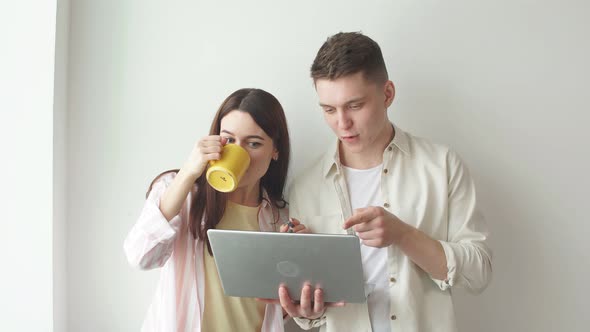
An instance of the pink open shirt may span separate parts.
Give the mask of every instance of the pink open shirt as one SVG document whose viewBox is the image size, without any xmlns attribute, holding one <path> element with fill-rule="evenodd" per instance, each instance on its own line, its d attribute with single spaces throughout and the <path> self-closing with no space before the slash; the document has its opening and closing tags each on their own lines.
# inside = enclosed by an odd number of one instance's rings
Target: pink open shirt
<svg viewBox="0 0 590 332">
<path fill-rule="evenodd" d="M 173 180 L 176 174 L 172 173 L 162 177 L 154 186 L 146 201 L 140 216 L 128 235 L 124 242 L 124 249 L 129 262 L 133 266 L 145 270 L 162 267 L 160 279 L 152 302 L 140 331 L 146 332 L 157 331 L 200 331 L 204 305 L 205 283 L 203 258 L 204 242 L 193 238 L 189 230 L 188 221 L 191 198 L 195 191 L 189 194 L 180 212 L 168 222 L 159 209 L 160 197 Z M 263 199 L 259 213 L 260 231 L 275 231 L 280 226 L 272 223 L 278 220 L 285 220 L 287 213 L 286 209 L 278 210 L 269 203 L 268 199 Z M 284 331 L 283 326 L 282 308 L 278 305 L 267 305 L 261 332 Z"/>
</svg>

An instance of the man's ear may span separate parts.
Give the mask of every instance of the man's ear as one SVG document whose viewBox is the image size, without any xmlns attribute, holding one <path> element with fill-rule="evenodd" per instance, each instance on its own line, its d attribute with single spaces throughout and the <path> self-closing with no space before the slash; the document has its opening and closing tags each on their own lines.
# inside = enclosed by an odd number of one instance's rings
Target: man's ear
<svg viewBox="0 0 590 332">
<path fill-rule="evenodd" d="M 392 103 L 395 97 L 395 87 L 392 81 L 388 80 L 385 84 L 384 86 L 385 104 L 385 108 L 388 108 Z"/>
</svg>

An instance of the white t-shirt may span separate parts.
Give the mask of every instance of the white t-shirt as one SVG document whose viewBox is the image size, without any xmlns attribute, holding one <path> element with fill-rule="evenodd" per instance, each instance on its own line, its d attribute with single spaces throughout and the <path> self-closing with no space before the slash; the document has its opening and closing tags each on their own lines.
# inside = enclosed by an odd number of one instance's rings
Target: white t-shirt
<svg viewBox="0 0 590 332">
<path fill-rule="evenodd" d="M 391 332 L 389 314 L 390 308 L 389 297 L 389 289 L 387 265 L 387 248 L 377 248 L 366 246 L 361 243 L 361 253 L 364 275 L 365 285 L 365 289 L 368 294 L 367 303 L 373 332 Z M 346 167 L 342 167 L 348 188 L 352 209 L 362 208 L 370 206 L 383 206 L 383 201 L 380 186 L 382 170 L 382 164 L 372 168 L 363 170 Z"/>
</svg>

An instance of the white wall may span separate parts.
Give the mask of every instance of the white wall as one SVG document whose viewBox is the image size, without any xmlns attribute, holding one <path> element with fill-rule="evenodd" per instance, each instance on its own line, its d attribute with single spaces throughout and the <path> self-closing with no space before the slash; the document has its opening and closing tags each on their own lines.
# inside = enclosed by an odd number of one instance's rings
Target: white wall
<svg viewBox="0 0 590 332">
<path fill-rule="evenodd" d="M 588 80 L 590 75 L 587 14 L 590 7 L 585 1 L 342 1 L 252 2 L 143 1 L 76 1 L 71 3 L 67 166 L 68 326 L 70 331 L 137 331 L 154 291 L 158 273 L 136 271 L 127 266 L 121 243 L 139 213 L 147 185 L 159 171 L 180 166 L 195 140 L 206 134 L 215 110 L 227 94 L 240 87 L 261 87 L 275 94 L 286 109 L 293 141 L 293 168 L 295 172 L 321 152 L 332 136 L 323 123 L 308 71 L 317 50 L 327 36 L 337 32 L 362 30 L 381 44 L 398 96 L 390 110 L 391 119 L 405 129 L 453 146 L 469 164 L 478 186 L 481 204 L 493 233 L 494 281 L 484 294 L 475 298 L 457 290 L 455 296 L 461 331 L 584 331 L 590 323 L 585 304 L 590 288 L 584 278 L 590 274 L 588 234 L 590 230 L 589 218 L 582 212 L 590 193 L 588 144 Z"/>
<path fill-rule="evenodd" d="M 0 331 L 53 331 L 52 221 L 53 131 L 54 62 L 56 1 L 9 1 L 0 3 L 0 139 L 2 186 L 0 193 L 0 203 L 2 214 L 0 221 L 0 251 L 3 255 L 0 270 Z"/>
</svg>

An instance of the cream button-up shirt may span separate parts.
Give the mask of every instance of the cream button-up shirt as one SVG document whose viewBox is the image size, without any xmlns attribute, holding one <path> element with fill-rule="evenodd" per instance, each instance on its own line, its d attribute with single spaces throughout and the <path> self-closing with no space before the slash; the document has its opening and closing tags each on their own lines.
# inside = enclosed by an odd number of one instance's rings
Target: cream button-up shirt
<svg viewBox="0 0 590 332">
<path fill-rule="evenodd" d="M 461 287 L 475 293 L 483 291 L 489 283 L 492 272 L 491 262 L 492 254 L 487 245 L 488 231 L 484 219 L 477 209 L 475 187 L 468 170 L 457 154 L 448 148 L 411 135 L 395 126 L 395 136 L 383 153 L 383 167 L 381 179 L 381 192 L 385 209 L 441 243 L 446 256 L 448 272 L 446 281 L 434 279 L 415 264 L 396 245 L 388 248 L 388 270 L 391 331 L 457 331 L 452 300 L 452 288 Z M 315 233 L 347 234 L 342 227 L 344 220 L 352 214 L 348 191 L 339 159 L 337 143 L 330 151 L 297 177 L 291 186 L 289 198 L 291 216 L 297 218 Z M 348 304 L 343 307 L 328 308 L 323 316 L 315 320 L 295 318 L 296 322 L 304 329 L 320 326 L 322 332 L 352 331 L 359 332 L 371 330 L 367 304 Z"/>
</svg>

